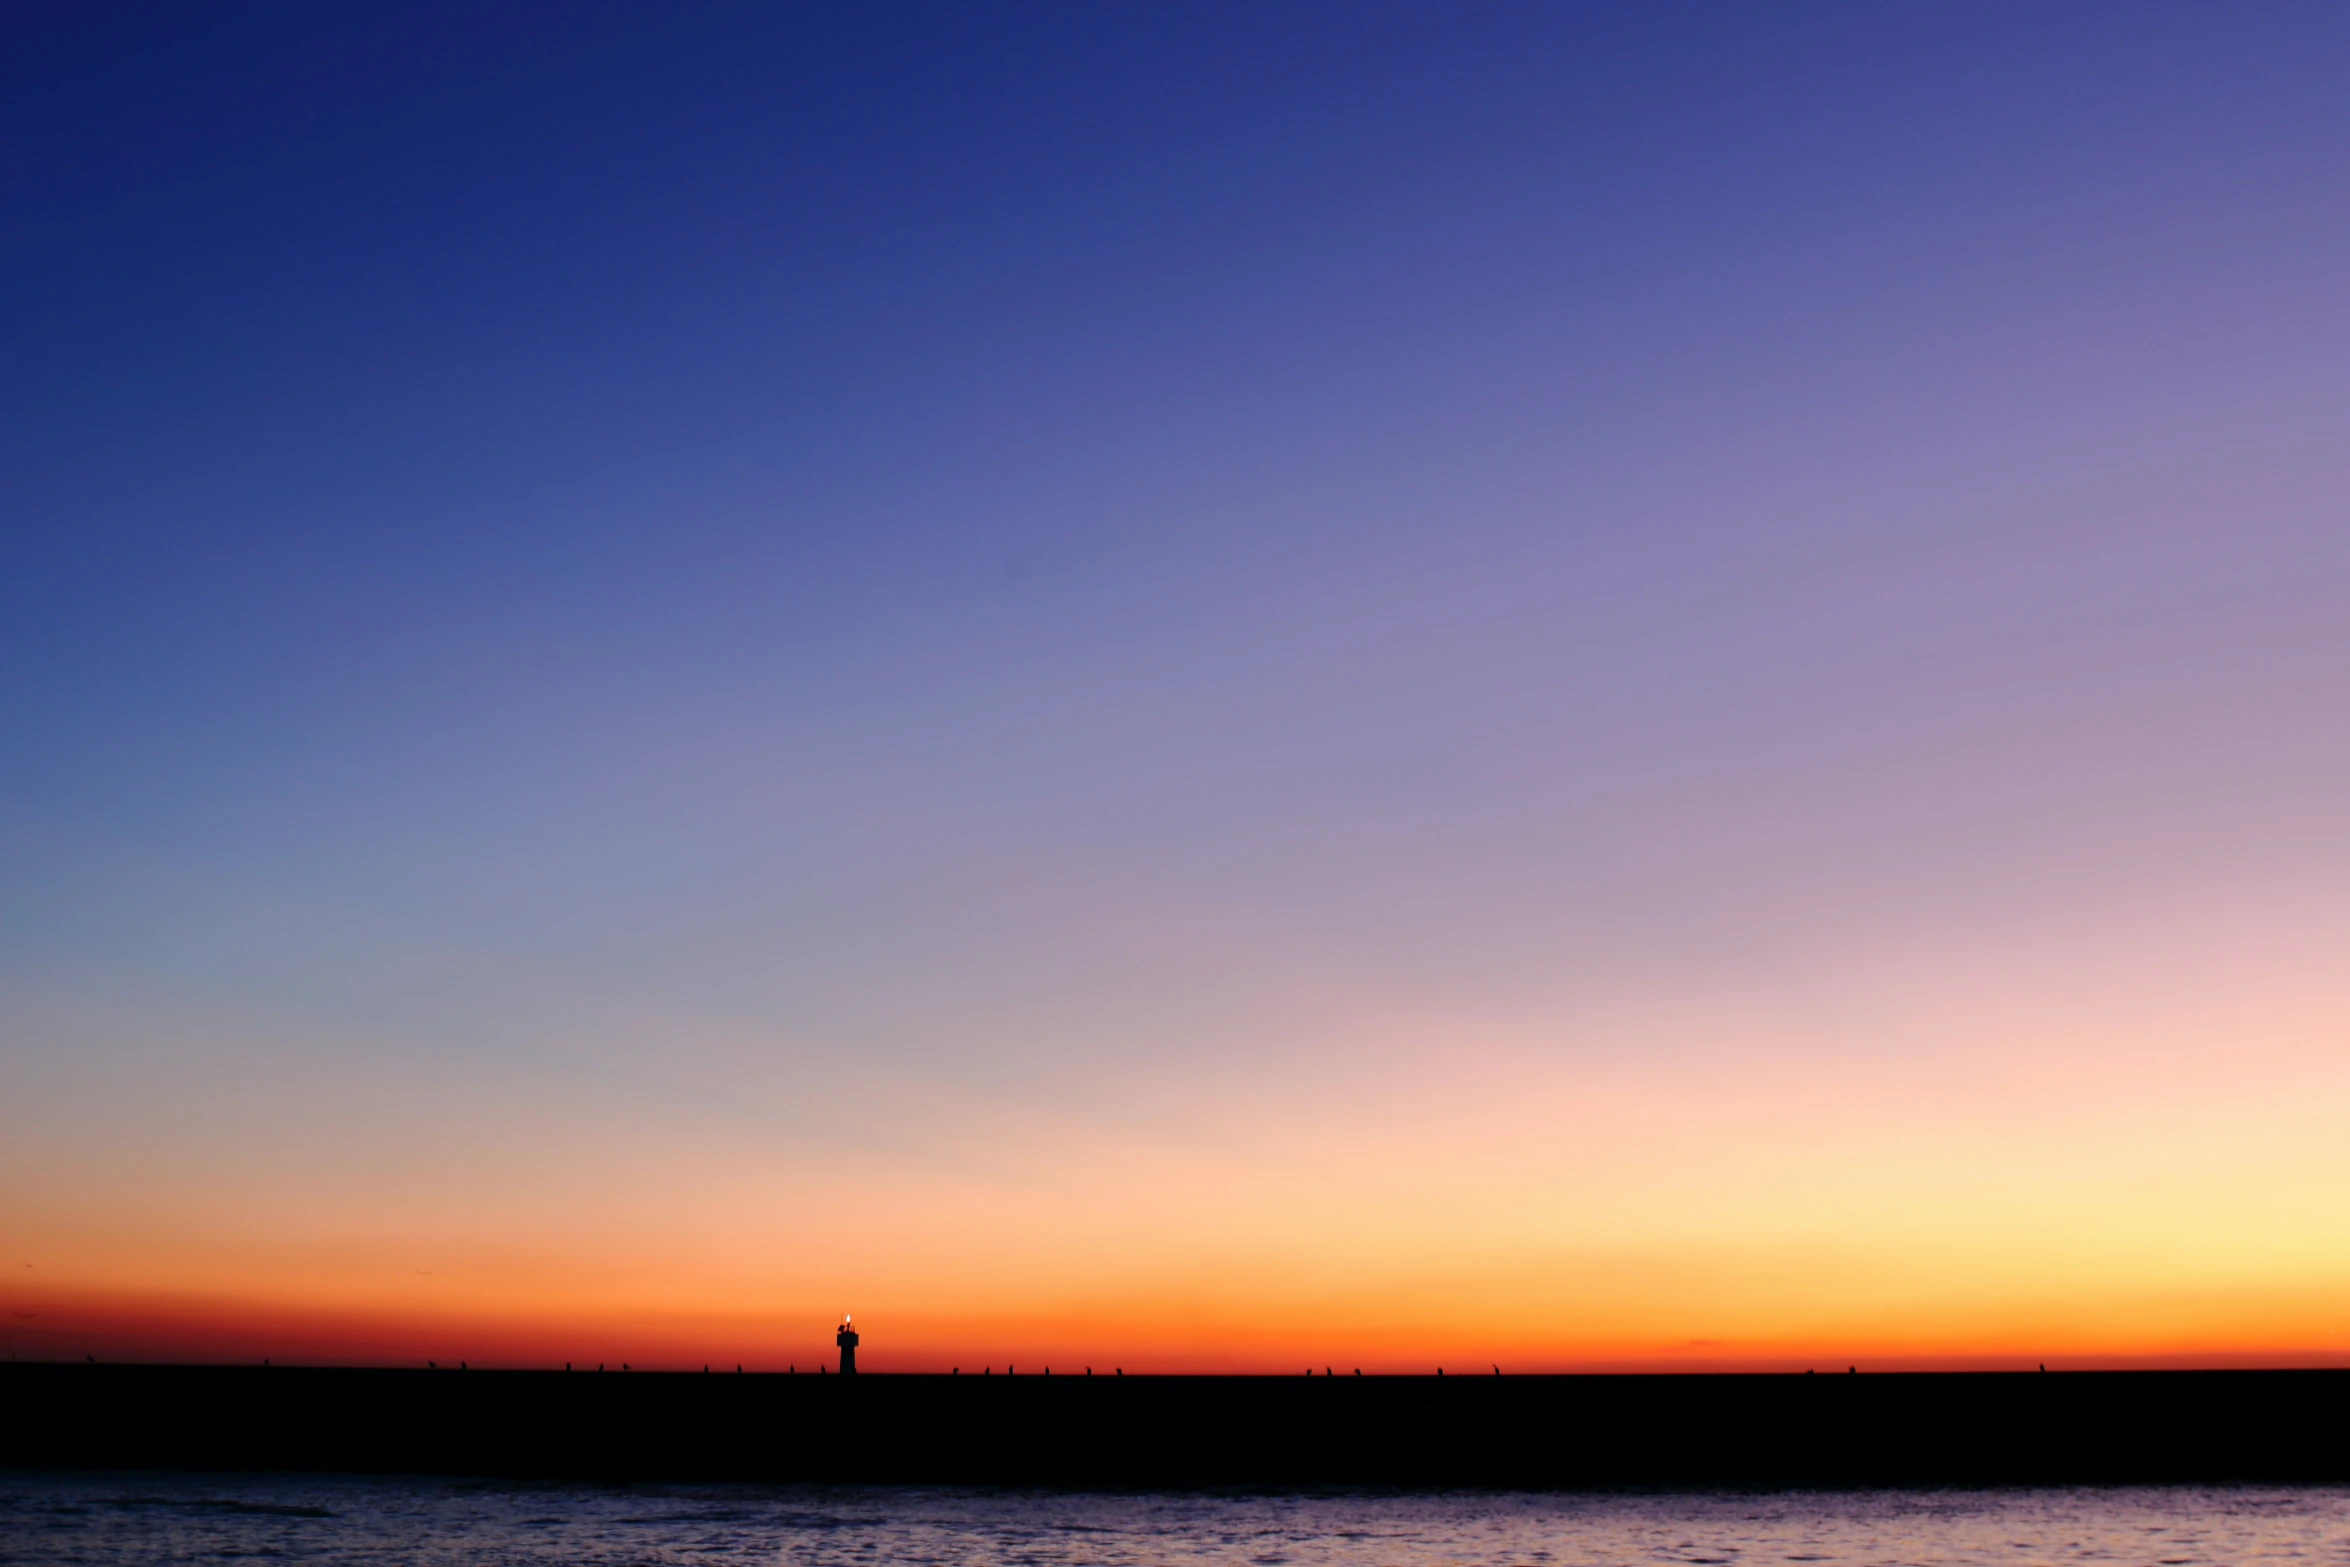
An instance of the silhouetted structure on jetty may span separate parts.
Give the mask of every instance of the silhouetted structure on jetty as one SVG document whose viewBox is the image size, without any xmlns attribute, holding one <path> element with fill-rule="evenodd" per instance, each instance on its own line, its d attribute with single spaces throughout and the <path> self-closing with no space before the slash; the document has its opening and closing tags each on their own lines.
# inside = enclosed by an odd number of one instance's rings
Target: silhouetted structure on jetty
<svg viewBox="0 0 2350 1567">
<path fill-rule="evenodd" d="M 840 1352 L 839 1370 L 844 1375 L 856 1374 L 856 1352 L 860 1339 L 853 1327 L 853 1319 L 844 1314 L 844 1319 L 836 1334 L 836 1345 Z"/>
<path fill-rule="evenodd" d="M 636 1374 L 0 1364 L 0 1461 L 14 1465 L 294 1469 L 609 1478 L 1088 1485 L 1341 1484 L 1583 1487 L 2273 1481 L 2350 1481 L 2350 1372 L 1384 1377 L 1013 1377 Z"/>
</svg>

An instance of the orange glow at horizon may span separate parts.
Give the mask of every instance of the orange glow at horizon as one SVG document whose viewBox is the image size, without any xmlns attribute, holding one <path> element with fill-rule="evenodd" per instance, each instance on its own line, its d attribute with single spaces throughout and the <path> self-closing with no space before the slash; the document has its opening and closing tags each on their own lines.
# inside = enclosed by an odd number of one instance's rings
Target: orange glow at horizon
<svg viewBox="0 0 2350 1567">
<path fill-rule="evenodd" d="M 2156 985 L 2076 951 L 1977 957 L 1974 991 L 1900 960 L 1845 974 L 1829 1008 L 1803 993 L 1685 999 L 1580 1018 L 1365 1013 L 1257 1062 L 1219 1062 L 1211 1095 L 1154 1080 L 1090 1086 L 1095 1101 L 981 1100 L 906 1076 L 844 1074 L 818 1084 L 861 1145 L 767 1136 L 758 1111 L 673 1120 L 582 1102 L 437 1108 L 429 1123 L 391 1087 L 346 1101 L 335 1137 L 205 1159 L 113 1149 L 104 1163 L 20 1137 L 7 1156 L 76 1175 L 0 1212 L 12 1353 L 35 1356 L 770 1367 L 823 1361 L 842 1301 L 856 1305 L 872 1370 L 1025 1365 L 1288 1373 L 1310 1366 L 1540 1370 L 2341 1363 L 2350 1347 L 2350 1154 L 2338 1132 L 2350 1089 L 2341 1004 L 2281 942 L 2181 927 L 2197 956 Z M 1561 1028 L 1639 1046 L 1602 1056 L 1557 1049 Z"/>
<path fill-rule="evenodd" d="M 1928 1314 L 1858 1323 L 1849 1331 L 1768 1330 L 1735 1338 L 1666 1338 L 1653 1323 L 1584 1323 L 1551 1338 L 1486 1322 L 1383 1323 L 1362 1310 L 1328 1319 L 1306 1304 L 1279 1302 L 1273 1312 L 1224 1318 L 1105 1309 L 994 1321 L 914 1315 L 866 1329 L 860 1361 L 866 1371 L 1028 1370 L 1290 1374 L 1327 1365 L 1374 1374 L 1461 1373 L 1783 1371 L 1856 1365 L 1871 1371 L 1962 1369 L 2350 1366 L 2341 1338 L 2339 1289 L 2147 1301 L 2128 1311 L 2091 1299 L 2064 1311 Z M 742 1317 L 608 1311 L 571 1318 L 364 1313 L 246 1302 L 17 1292 L 11 1350 L 19 1359 L 78 1359 L 348 1365 L 470 1364 L 477 1368 L 633 1367 L 638 1370 L 814 1371 L 834 1356 L 825 1319 L 801 1312 Z"/>
</svg>

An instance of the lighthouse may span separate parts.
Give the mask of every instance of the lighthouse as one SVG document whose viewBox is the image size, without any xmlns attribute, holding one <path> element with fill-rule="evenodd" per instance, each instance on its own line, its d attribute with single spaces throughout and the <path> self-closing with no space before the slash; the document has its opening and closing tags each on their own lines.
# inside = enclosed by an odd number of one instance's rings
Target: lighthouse
<svg viewBox="0 0 2350 1567">
<path fill-rule="evenodd" d="M 844 1314 L 844 1319 L 836 1334 L 836 1343 L 840 1351 L 840 1372 L 844 1375 L 856 1373 L 856 1351 L 859 1341 L 859 1336 L 853 1327 L 852 1319 Z"/>
</svg>

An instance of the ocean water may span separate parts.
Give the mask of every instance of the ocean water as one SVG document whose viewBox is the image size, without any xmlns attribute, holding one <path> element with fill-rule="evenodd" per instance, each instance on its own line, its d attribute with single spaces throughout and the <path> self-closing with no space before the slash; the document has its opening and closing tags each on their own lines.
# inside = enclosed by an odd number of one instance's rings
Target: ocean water
<svg viewBox="0 0 2350 1567">
<path fill-rule="evenodd" d="M 785 1567 L 904 1563 L 980 1567 L 1210 1563 L 1273 1567 L 1472 1564 L 1845 1564 L 2110 1563 L 2171 1567 L 2350 1562 L 2350 1490 L 2257 1488 L 1633 1495 L 1417 1494 L 1088 1494 L 922 1489 L 526 1485 L 355 1477 L 0 1473 L 0 1562 L 40 1567 L 270 1562 L 455 1567 L 459 1564 L 698 1564 L 762 1563 Z"/>
</svg>

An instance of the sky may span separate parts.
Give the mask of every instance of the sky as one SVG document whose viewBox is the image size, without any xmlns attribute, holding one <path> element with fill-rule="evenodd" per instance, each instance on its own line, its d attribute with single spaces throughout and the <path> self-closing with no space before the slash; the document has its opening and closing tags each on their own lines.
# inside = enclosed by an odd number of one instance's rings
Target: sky
<svg viewBox="0 0 2350 1567">
<path fill-rule="evenodd" d="M 0 1328 L 14 1357 L 811 1367 L 853 1311 L 870 1371 L 1046 1364 L 1227 1372 L 2350 1363 L 2350 181 L 2350 12 L 2330 5 L 1219 5 L 13 5 L 0 30 Z"/>
</svg>

